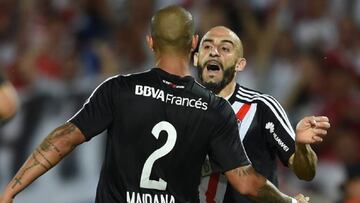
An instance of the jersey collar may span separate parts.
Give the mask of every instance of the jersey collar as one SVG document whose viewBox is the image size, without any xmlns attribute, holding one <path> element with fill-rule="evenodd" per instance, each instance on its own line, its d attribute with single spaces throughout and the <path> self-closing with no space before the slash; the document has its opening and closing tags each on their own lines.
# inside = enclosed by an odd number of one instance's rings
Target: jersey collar
<svg viewBox="0 0 360 203">
<path fill-rule="evenodd" d="M 156 68 L 152 68 L 151 72 L 153 72 L 159 76 L 160 76 L 160 78 L 161 82 L 170 87 L 180 89 L 188 89 L 192 87 L 194 82 L 194 78 L 192 76 L 188 76 L 182 77 L 175 75 L 169 73 L 159 68 L 155 67 Z"/>
<path fill-rule="evenodd" d="M 234 91 L 228 100 L 230 104 L 233 104 L 235 102 L 236 98 L 236 94 L 240 87 L 240 86 L 237 82 L 234 90 Z"/>
</svg>

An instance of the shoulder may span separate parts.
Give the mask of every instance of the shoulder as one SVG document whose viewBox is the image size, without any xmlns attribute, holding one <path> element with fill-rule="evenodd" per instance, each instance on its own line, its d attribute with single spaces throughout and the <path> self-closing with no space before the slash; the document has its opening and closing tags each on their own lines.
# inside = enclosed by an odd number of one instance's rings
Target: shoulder
<svg viewBox="0 0 360 203">
<path fill-rule="evenodd" d="M 212 112 L 217 115 L 221 114 L 224 115 L 230 112 L 232 112 L 232 109 L 230 103 L 226 100 L 207 89 L 202 85 L 196 81 L 195 81 L 191 91 L 193 92 L 191 93 L 197 96 L 195 97 L 199 97 L 203 99 L 202 100 L 207 102 L 208 104 L 208 111 Z"/>
<path fill-rule="evenodd" d="M 142 80 L 149 80 L 150 71 L 143 71 L 145 72 L 140 72 L 128 74 L 124 75 L 120 74 L 112 76 L 103 81 L 99 86 L 105 86 L 109 87 L 120 86 L 133 83 Z"/>
<path fill-rule="evenodd" d="M 246 102 L 257 103 L 258 109 L 260 108 L 261 114 L 262 112 L 262 117 L 266 118 L 266 120 L 277 121 L 286 129 L 289 134 L 293 136 L 295 134 L 292 128 L 292 126 L 287 116 L 287 114 L 281 105 L 273 96 L 256 91 L 248 88 L 243 87 L 239 87 L 241 88 L 238 88 L 237 96 Z"/>
<path fill-rule="evenodd" d="M 131 73 L 124 75 L 120 75 L 121 78 L 128 80 L 132 80 L 136 79 L 145 78 L 149 77 L 151 75 L 152 71 L 151 70 L 153 69 L 150 69 L 145 71 L 139 72 Z"/>
<path fill-rule="evenodd" d="M 268 94 L 263 93 L 259 91 L 254 90 L 246 87 L 241 86 L 237 86 L 239 87 L 236 90 L 236 99 L 241 101 L 245 103 L 256 103 L 260 106 L 266 109 L 274 109 L 283 111 L 283 108 L 279 102 L 272 96 Z"/>
<path fill-rule="evenodd" d="M 222 108 L 223 105 L 229 105 L 229 102 L 221 97 L 217 95 L 211 91 L 207 89 L 202 85 L 196 81 L 195 80 L 193 89 L 195 93 L 204 98 L 207 98 L 211 107 L 214 108 Z"/>
</svg>

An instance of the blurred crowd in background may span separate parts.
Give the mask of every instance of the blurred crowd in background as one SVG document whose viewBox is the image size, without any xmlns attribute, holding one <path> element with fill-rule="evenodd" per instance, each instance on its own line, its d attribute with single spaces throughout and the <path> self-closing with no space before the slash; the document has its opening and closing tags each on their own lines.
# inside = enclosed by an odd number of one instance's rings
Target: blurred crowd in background
<svg viewBox="0 0 360 203">
<path fill-rule="evenodd" d="M 190 10 L 195 18 L 197 33 L 201 36 L 210 28 L 217 25 L 224 25 L 234 30 L 242 40 L 244 47 L 244 54 L 248 64 L 245 70 L 239 74 L 238 82 L 243 85 L 274 96 L 284 107 L 294 126 L 305 115 L 327 115 L 330 119 L 332 127 L 323 144 L 313 146 L 320 158 L 316 178 L 311 182 L 299 181 L 286 168 L 280 168 L 280 189 L 293 195 L 300 192 L 310 196 L 313 203 L 360 202 L 360 19 L 360 0 L 196 0 L 7 0 L 0 0 L 0 69 L 16 88 L 20 99 L 20 109 L 16 116 L 8 123 L 0 129 L 0 188 L 4 187 L 36 145 L 48 134 L 50 130 L 66 121 L 79 109 L 95 87 L 109 76 L 142 71 L 152 68 L 153 64 L 152 54 L 145 44 L 145 36 L 149 31 L 149 21 L 154 11 L 170 4 L 179 4 Z M 40 178 L 36 183 L 19 196 L 19 202 L 36 203 L 42 202 L 57 203 L 87 203 L 94 202 L 95 191 L 103 155 L 103 141 L 105 137 L 100 135 L 89 143 L 82 146 L 44 178 Z"/>
</svg>

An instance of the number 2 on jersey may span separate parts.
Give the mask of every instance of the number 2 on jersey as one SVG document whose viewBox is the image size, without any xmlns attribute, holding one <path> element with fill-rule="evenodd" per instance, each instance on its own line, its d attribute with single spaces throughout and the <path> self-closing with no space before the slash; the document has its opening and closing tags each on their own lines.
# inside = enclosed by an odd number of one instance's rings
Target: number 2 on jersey
<svg viewBox="0 0 360 203">
<path fill-rule="evenodd" d="M 140 187 L 150 189 L 165 190 L 167 186 L 167 182 L 159 178 L 159 180 L 150 180 L 150 177 L 153 165 L 155 161 L 162 157 L 166 155 L 172 150 L 175 145 L 177 137 L 177 133 L 175 127 L 170 123 L 166 121 L 161 121 L 154 126 L 152 130 L 152 133 L 155 138 L 158 139 L 161 131 L 165 131 L 167 134 L 167 140 L 165 144 L 160 148 L 154 151 L 147 159 L 144 164 L 141 176 L 140 183 Z"/>
</svg>

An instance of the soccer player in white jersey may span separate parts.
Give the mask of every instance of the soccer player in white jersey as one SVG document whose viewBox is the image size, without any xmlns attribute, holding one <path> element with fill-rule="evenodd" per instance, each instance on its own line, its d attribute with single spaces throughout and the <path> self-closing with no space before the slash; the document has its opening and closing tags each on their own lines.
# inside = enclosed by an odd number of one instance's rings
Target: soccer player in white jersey
<svg viewBox="0 0 360 203">
<path fill-rule="evenodd" d="M 230 102 L 238 120 L 239 135 L 243 143 L 248 156 L 254 168 L 277 186 L 276 163 L 276 157 L 279 157 L 283 164 L 288 167 L 295 173 L 297 177 L 303 180 L 312 180 L 315 175 L 317 162 L 317 157 L 310 144 L 318 143 L 322 142 L 323 137 L 327 134 L 327 130 L 330 126 L 329 119 L 324 116 L 314 116 L 306 117 L 299 122 L 295 133 L 290 123 L 284 110 L 277 100 L 271 96 L 242 86 L 236 82 L 236 74 L 244 69 L 246 64 L 246 60 L 243 56 L 243 49 L 241 41 L 235 33 L 226 27 L 219 26 L 211 29 L 205 34 L 200 43 L 198 52 L 194 56 L 194 64 L 198 69 L 198 76 L 204 86 Z M 201 179 L 200 196 L 202 202 L 227 202 L 231 203 L 242 202 L 251 202 L 249 199 L 241 195 L 228 185 L 226 179 L 219 173 L 214 173 Z M 216 166 L 211 169 L 217 171 Z M 208 165 L 204 168 L 210 168 Z"/>
</svg>

